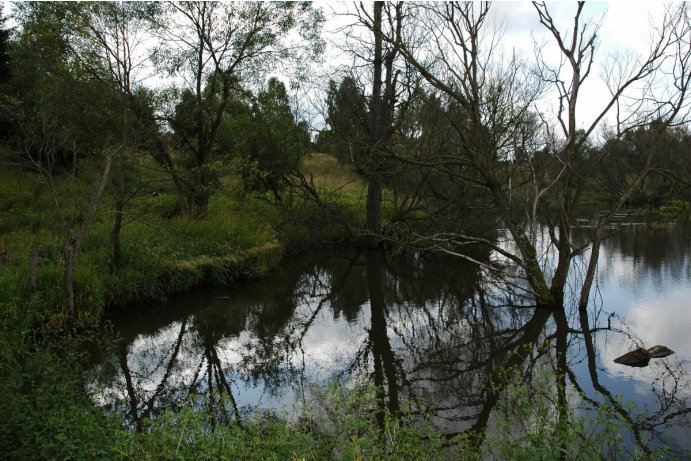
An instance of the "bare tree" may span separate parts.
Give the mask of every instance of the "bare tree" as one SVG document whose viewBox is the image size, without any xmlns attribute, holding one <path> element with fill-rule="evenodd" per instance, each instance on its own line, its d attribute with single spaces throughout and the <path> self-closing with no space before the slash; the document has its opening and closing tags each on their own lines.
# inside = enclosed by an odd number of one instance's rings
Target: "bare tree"
<svg viewBox="0 0 691 461">
<path fill-rule="evenodd" d="M 562 147 L 553 153 L 564 167 L 558 179 L 559 213 L 556 226 L 558 233 L 551 232 L 551 238 L 558 250 L 558 261 L 552 284 L 553 297 L 557 300 L 563 300 L 565 286 L 572 258 L 584 251 L 586 247 L 575 247 L 571 239 L 571 226 L 574 210 L 583 187 L 578 185 L 579 166 L 587 140 L 604 119 L 616 108 L 615 131 L 620 134 L 640 126 L 650 126 L 654 121 L 655 131 L 653 138 L 659 139 L 668 127 L 686 120 L 688 109 L 688 92 L 691 81 L 691 47 L 688 9 L 686 5 L 668 8 L 648 55 L 638 62 L 626 60 L 612 61 L 607 69 L 610 96 L 594 119 L 579 132 L 577 127 L 582 121 L 577 114 L 577 106 L 583 85 L 591 74 L 597 45 L 598 24 L 583 18 L 584 1 L 578 3 L 571 30 L 567 32 L 559 30 L 545 3 L 533 2 L 540 22 L 548 31 L 563 58 L 560 66 L 549 66 L 538 52 L 538 67 L 543 80 L 553 85 L 559 106 L 556 121 L 561 130 Z M 601 215 L 589 242 L 591 253 L 580 294 L 579 305 L 583 308 L 587 305 L 597 265 L 601 243 L 605 236 L 605 230 L 612 218 L 641 186 L 652 170 L 654 157 L 660 152 L 656 149 L 648 148 L 643 168 L 638 170 L 627 188 L 622 191 L 609 211 Z M 672 72 L 665 82 L 674 90 L 656 88 L 656 82 L 665 72 Z M 622 106 L 628 102 L 628 106 L 622 117 Z"/>
<path fill-rule="evenodd" d="M 652 83 L 645 87 L 646 92 L 638 97 L 637 116 L 626 119 L 621 129 L 652 121 L 653 117 L 664 120 L 663 127 L 679 121 L 680 112 L 687 105 L 688 16 L 685 5 L 668 12 L 649 55 L 636 66 L 629 66 L 627 76 L 611 83 L 612 94 L 600 113 L 585 130 L 580 132 L 576 109 L 582 86 L 591 73 L 597 42 L 597 24 L 583 17 L 583 3 L 578 4 L 571 29 L 566 34 L 558 29 L 544 4 L 534 4 L 540 20 L 554 40 L 563 58 L 559 67 L 551 68 L 538 52 L 537 71 L 515 55 L 504 56 L 499 49 L 502 28 L 492 23 L 489 3 L 450 3 L 419 5 L 407 18 L 416 35 L 427 37 L 427 46 L 409 42 L 403 37 L 383 33 L 383 40 L 393 46 L 424 78 L 427 83 L 444 98 L 455 141 L 451 147 L 424 160 L 424 164 L 444 171 L 459 181 L 485 190 L 514 243 L 512 248 L 461 232 L 434 235 L 434 240 L 442 250 L 454 245 L 476 242 L 488 245 L 500 255 L 523 269 L 531 292 L 539 305 L 562 306 L 572 258 L 586 250 L 587 246 L 575 247 L 570 232 L 575 206 L 583 189 L 578 173 L 578 167 L 593 131 L 638 83 L 648 83 L 674 60 L 674 93 L 663 99 L 649 96 L 654 92 Z M 592 240 L 591 258 L 581 296 L 581 304 L 586 304 L 607 220 L 619 209 L 631 192 L 625 192 L 612 211 L 602 219 Z M 535 237 L 539 210 L 549 212 L 550 239 L 558 251 L 556 267 L 549 267 Z M 556 85 L 558 109 L 554 123 L 536 104 L 550 84 Z M 547 194 L 558 205 L 551 210 L 546 210 L 542 203 Z M 537 136 L 541 130 L 525 129 L 536 121 L 544 127 L 542 141 Z M 632 192 L 651 170 L 648 164 L 632 187 Z M 527 202 L 515 199 L 522 194 L 530 198 Z M 376 31 L 375 21 L 368 21 L 367 26 Z"/>
<path fill-rule="evenodd" d="M 425 79 L 437 91 L 444 95 L 447 107 L 452 115 L 450 121 L 458 141 L 448 152 L 440 152 L 425 162 L 445 171 L 459 181 L 470 182 L 485 189 L 490 194 L 499 213 L 517 245 L 519 255 L 512 254 L 494 245 L 495 249 L 525 269 L 530 285 L 537 298 L 546 304 L 552 301 L 548 285 L 540 268 L 535 248 L 518 221 L 514 216 L 506 168 L 511 146 L 524 123 L 530 107 L 541 91 L 539 82 L 531 81 L 526 67 L 514 57 L 503 61 L 497 50 L 500 33 L 486 31 L 490 4 L 454 3 L 420 5 L 414 15 L 417 35 L 428 37 L 428 46 L 410 46 L 396 37 L 386 36 L 385 40 L 396 47 L 402 55 Z M 471 237 L 458 234 L 435 237 L 448 239 L 475 240 Z"/>
</svg>

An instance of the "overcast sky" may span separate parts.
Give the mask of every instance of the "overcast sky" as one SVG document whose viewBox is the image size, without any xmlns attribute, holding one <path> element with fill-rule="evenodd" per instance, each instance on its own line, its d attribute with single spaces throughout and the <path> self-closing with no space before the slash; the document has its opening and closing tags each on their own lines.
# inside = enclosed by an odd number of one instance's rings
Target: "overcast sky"
<svg viewBox="0 0 691 461">
<path fill-rule="evenodd" d="M 585 18 L 601 22 L 601 27 L 598 34 L 598 47 L 595 55 L 594 68 L 581 93 L 578 109 L 581 128 L 590 123 L 603 108 L 609 94 L 602 78 L 604 73 L 603 66 L 607 59 L 618 53 L 633 53 L 640 56 L 645 56 L 650 47 L 652 30 L 651 24 L 660 24 L 664 13 L 665 4 L 661 2 L 620 1 L 616 2 L 587 2 L 583 12 Z M 504 29 L 500 45 L 508 52 L 515 52 L 533 60 L 535 43 L 547 43 L 548 48 L 553 45 L 553 40 L 539 22 L 538 14 L 531 2 L 493 2 L 490 10 L 494 16 L 492 23 Z M 345 57 L 338 48 L 344 41 L 342 27 L 353 22 L 353 17 L 342 16 L 349 10 L 353 11 L 353 3 L 341 2 L 320 2 L 327 16 L 324 34 L 330 43 L 324 64 L 327 70 L 325 74 L 334 74 L 329 69 L 352 62 L 352 58 Z M 560 30 L 567 31 L 572 27 L 573 19 L 577 6 L 576 2 L 552 2 L 547 4 L 551 14 Z M 553 105 L 555 99 L 547 97 L 542 102 L 546 105 Z M 551 49 L 552 56 L 558 56 L 557 50 Z"/>
<path fill-rule="evenodd" d="M 660 24 L 663 18 L 665 5 L 661 2 L 621 2 L 587 2 L 584 9 L 585 17 L 602 23 L 598 35 L 598 47 L 595 54 L 593 71 L 583 88 L 579 106 L 581 125 L 589 124 L 602 110 L 609 94 L 603 80 L 605 72 L 603 66 L 607 59 L 617 54 L 630 52 L 644 58 L 650 49 L 653 31 L 651 24 Z M 523 53 L 531 55 L 535 42 L 539 43 L 546 41 L 551 46 L 554 40 L 546 34 L 546 29 L 540 23 L 534 7 L 530 2 L 496 2 L 492 5 L 498 18 L 503 17 L 506 22 L 505 46 L 513 47 Z M 576 7 L 576 2 L 556 2 L 547 4 L 554 19 L 562 31 L 567 31 L 572 25 Z"/>
<path fill-rule="evenodd" d="M 600 2 L 586 3 L 584 14 L 586 18 L 601 19 L 601 28 L 598 35 L 599 41 L 592 75 L 583 89 L 578 109 L 582 127 L 596 116 L 602 109 L 608 93 L 602 81 L 602 66 L 606 59 L 615 53 L 629 52 L 644 55 L 649 48 L 652 30 L 650 24 L 660 24 L 665 6 L 663 2 L 618 1 L 608 3 Z M 316 65 L 311 81 L 301 84 L 300 89 L 291 89 L 293 100 L 302 115 L 319 129 L 323 123 L 322 117 L 324 92 L 328 77 L 336 77 L 336 68 L 353 63 L 353 58 L 343 53 L 339 48 L 345 41 L 343 27 L 353 23 L 354 19 L 343 14 L 354 10 L 353 2 L 314 2 L 325 11 L 326 21 L 323 34 L 328 44 L 327 51 L 322 61 Z M 493 23 L 504 27 L 501 45 L 506 51 L 519 53 L 532 60 L 535 43 L 554 43 L 547 35 L 544 27 L 539 24 L 537 13 L 529 1 L 515 2 L 494 2 L 490 8 L 495 17 Z M 576 8 L 576 2 L 548 2 L 549 10 L 561 30 L 569 30 Z M 269 69 L 267 74 L 275 74 L 287 81 L 290 76 L 278 71 Z M 147 85 L 166 82 L 159 76 L 147 80 Z M 5 3 L 5 15 L 11 14 L 11 4 Z M 545 98 L 543 103 L 547 105 L 554 103 L 554 98 Z M 553 56 L 557 56 L 556 50 L 552 50 Z"/>
</svg>

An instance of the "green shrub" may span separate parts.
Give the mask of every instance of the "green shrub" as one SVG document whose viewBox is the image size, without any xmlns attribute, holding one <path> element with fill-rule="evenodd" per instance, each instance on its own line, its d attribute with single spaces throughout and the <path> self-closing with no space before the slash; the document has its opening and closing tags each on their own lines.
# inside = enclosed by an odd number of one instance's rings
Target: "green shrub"
<svg viewBox="0 0 691 461">
<path fill-rule="evenodd" d="M 681 222 L 687 222 L 691 217 L 691 203 L 681 200 L 674 200 L 667 204 L 660 207 L 659 211 L 662 218 L 666 220 L 671 220 Z"/>
</svg>

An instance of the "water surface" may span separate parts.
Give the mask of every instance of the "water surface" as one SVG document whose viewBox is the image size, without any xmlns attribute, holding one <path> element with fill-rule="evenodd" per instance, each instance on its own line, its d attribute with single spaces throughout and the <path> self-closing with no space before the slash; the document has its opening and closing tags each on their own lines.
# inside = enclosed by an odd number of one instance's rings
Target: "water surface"
<svg viewBox="0 0 691 461">
<path fill-rule="evenodd" d="M 93 383 L 92 393 L 97 402 L 112 411 L 125 413 L 134 424 L 147 416 L 184 405 L 198 395 L 210 411 L 230 420 L 270 409 L 290 412 L 293 404 L 310 398 L 312 386 L 337 381 L 347 386 L 370 382 L 382 388 L 382 406 L 395 414 L 404 402 L 419 399 L 434 408 L 434 423 L 449 434 L 469 430 L 491 432 L 499 403 L 506 397 L 505 370 L 516 367 L 527 386 L 544 384 L 545 376 L 563 380 L 569 392 L 556 396 L 596 424 L 597 407 L 606 409 L 633 428 L 626 441 L 645 450 L 664 441 L 680 451 L 691 449 L 690 411 L 691 333 L 691 235 L 686 228 L 652 230 L 644 226 L 627 226 L 604 244 L 593 301 L 586 313 L 570 307 L 557 311 L 531 308 L 519 292 L 476 266 L 455 258 L 409 254 L 404 257 L 349 247 L 306 255 L 287 262 L 265 279 L 241 282 L 225 289 L 199 291 L 164 304 L 109 314 L 115 329 L 124 339 L 118 355 L 98 365 L 99 381 Z M 676 353 L 639 368 L 614 363 L 615 358 L 637 347 L 647 348 L 659 344 L 672 348 Z M 573 284 L 577 287 L 580 267 L 572 271 Z M 479 251 L 478 259 L 491 257 Z"/>
</svg>

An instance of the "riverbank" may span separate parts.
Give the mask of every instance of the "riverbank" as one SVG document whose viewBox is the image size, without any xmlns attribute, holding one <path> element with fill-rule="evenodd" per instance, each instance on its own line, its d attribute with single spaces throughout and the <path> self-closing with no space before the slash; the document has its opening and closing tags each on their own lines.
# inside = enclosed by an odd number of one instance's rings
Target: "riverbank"
<svg viewBox="0 0 691 461">
<path fill-rule="evenodd" d="M 127 203 L 119 238 L 120 242 L 119 258 L 114 265 L 112 231 L 114 219 L 112 199 L 106 196 L 94 223 L 89 229 L 75 262 L 74 282 L 76 307 L 79 323 L 97 322 L 104 309 L 162 300 L 172 295 L 200 287 L 224 285 L 240 278 L 260 277 L 278 265 L 285 255 L 342 240 L 350 235 L 344 222 L 358 222 L 364 188 L 337 167 L 326 173 L 324 158 L 312 159 L 308 167 L 325 193 L 322 203 L 308 200 L 299 194 L 287 194 L 280 204 L 269 203 L 265 198 L 240 193 L 237 185 L 231 184 L 212 197 L 205 220 L 192 220 L 177 213 L 177 196 L 170 192 L 141 193 Z M 56 183 L 52 193 L 39 177 L 18 170 L 3 172 L 0 179 L 0 284 L 8 300 L 20 301 L 30 305 L 34 320 L 59 327 L 67 305 L 64 269 L 64 244 L 80 219 L 91 185 L 78 177 L 65 176 Z M 62 201 L 60 208 L 51 195 L 74 198 Z M 342 188 L 344 179 L 351 182 L 337 194 L 333 190 L 335 184 Z M 331 214 L 336 209 L 339 217 Z"/>
<path fill-rule="evenodd" d="M 126 309 L 138 302 L 160 301 L 172 295 L 198 287 L 227 284 L 239 278 L 263 276 L 279 264 L 283 257 L 303 248 L 333 242 L 347 237 L 347 229 L 324 213 L 323 206 L 340 207 L 346 215 L 357 208 L 341 207 L 343 198 L 358 203 L 354 195 L 332 195 L 319 204 L 296 197 L 286 197 L 280 205 L 271 204 L 261 198 L 241 194 L 231 187 L 212 197 L 206 219 L 197 222 L 176 214 L 177 197 L 164 191 L 139 195 L 129 202 L 121 235 L 121 256 L 118 264 L 113 266 L 111 232 L 114 217 L 111 198 L 106 197 L 76 259 L 74 274 L 76 317 L 75 329 L 65 329 L 67 299 L 64 266 L 64 244 L 71 232 L 70 223 L 78 223 L 92 185 L 86 180 L 65 174 L 51 191 L 38 177 L 25 172 L 7 170 L 0 174 L 0 311 L 0 420 L 0 452 L 9 459 L 140 459 L 178 457 L 202 459 L 222 448 L 228 460 L 246 456 L 284 458 L 315 446 L 295 437 L 287 424 L 257 421 L 253 437 L 247 431 L 253 424 L 207 434 L 208 424 L 189 412 L 152 419 L 144 435 L 130 432 L 125 421 L 96 407 L 85 390 L 85 352 L 96 348 L 117 351 L 117 342 L 99 322 L 104 308 Z M 193 432 L 182 431 L 187 440 L 178 439 L 179 423 Z M 219 442 L 232 435 L 234 450 Z"/>
<path fill-rule="evenodd" d="M 604 432 L 594 432 L 571 409 L 555 407 L 549 380 L 530 395 L 522 385 L 520 370 L 495 384 L 508 389 L 492 424 L 503 429 L 494 434 L 485 434 L 484 443 L 468 434 L 451 437 L 432 427 L 424 412 L 410 410 L 413 402 L 401 402 L 401 413 L 392 416 L 378 410 L 382 398 L 378 389 L 370 387 L 347 389 L 336 386 L 313 390 L 316 398 L 287 415 L 265 411 L 239 420 L 223 416 L 233 402 L 214 401 L 215 413 L 198 410 L 205 407 L 191 397 L 173 411 L 150 414 L 136 425 L 121 415 L 94 404 L 88 385 L 97 377 L 88 356 L 97 346 L 115 362 L 121 359 L 122 342 L 98 322 L 103 308 L 136 309 L 131 303 L 149 300 L 160 300 L 193 287 L 220 285 L 239 278 L 264 276 L 289 255 L 300 253 L 300 249 L 335 242 L 347 236 L 347 229 L 337 220 L 329 220 L 321 205 L 302 200 L 299 196 L 287 197 L 277 206 L 259 198 L 228 192 L 213 196 L 206 220 L 197 222 L 173 214 L 175 196 L 165 193 L 140 197 L 131 209 L 139 216 L 123 227 L 121 266 L 110 267 L 112 215 L 106 203 L 86 238 L 76 266 L 75 280 L 79 321 L 77 332 L 64 330 L 64 281 L 59 223 L 44 195 L 33 193 L 34 184 L 27 180 L 20 189 L 2 194 L 0 228 L 6 261 L 0 269 L 0 286 L 7 295 L 0 300 L 0 373 L 0 451 L 9 459 L 473 459 L 596 458 L 619 452 L 618 425 L 608 426 L 617 414 L 602 414 Z M 354 223 L 361 219 L 362 187 L 342 180 L 344 188 L 327 198 L 327 206 L 337 206 Z M 38 255 L 35 286 L 30 281 L 32 248 Z M 662 451 L 659 456 L 674 460 L 674 454 Z M 323 187 L 336 179 L 320 177 Z M 566 425 L 554 419 L 555 414 L 568 421 Z"/>
</svg>

